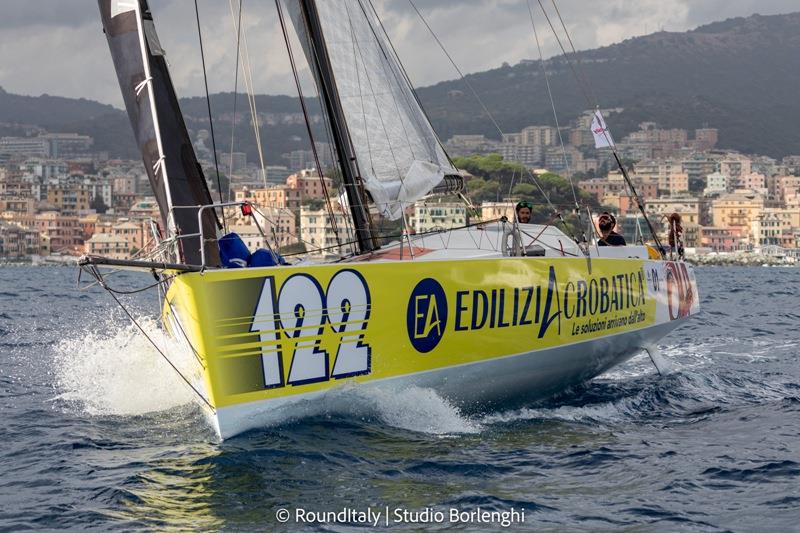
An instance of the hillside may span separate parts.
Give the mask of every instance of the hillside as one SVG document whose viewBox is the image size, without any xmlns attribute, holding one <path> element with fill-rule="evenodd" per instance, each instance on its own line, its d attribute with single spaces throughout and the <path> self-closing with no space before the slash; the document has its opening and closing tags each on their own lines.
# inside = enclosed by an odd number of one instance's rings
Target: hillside
<svg viewBox="0 0 800 533">
<path fill-rule="evenodd" d="M 800 81 L 800 13 L 764 17 L 757 15 L 710 24 L 685 33 L 662 32 L 627 40 L 615 45 L 579 53 L 583 68 L 602 107 L 624 107 L 626 112 L 615 116 L 611 126 L 618 138 L 631 131 L 642 121 L 655 121 L 666 127 L 697 128 L 706 124 L 720 129 L 720 146 L 777 156 L 800 152 L 800 137 L 796 133 L 796 117 L 800 117 L 800 98 L 796 95 Z M 505 131 L 515 131 L 532 123 L 548 123 L 552 117 L 540 64 L 536 60 L 468 76 L 469 80 Z M 492 127 L 478 109 L 462 81 L 451 81 L 420 89 L 419 93 L 440 134 L 445 138 L 454 133 L 493 133 Z M 559 113 L 571 119 L 588 106 L 568 65 L 561 57 L 546 61 Z"/>
<path fill-rule="evenodd" d="M 720 129 L 719 146 L 777 157 L 800 153 L 800 137 L 796 133 L 796 117 L 800 117 L 800 99 L 796 96 L 800 75 L 800 13 L 738 18 L 713 23 L 684 33 L 662 32 L 630 39 L 617 44 L 579 53 L 583 68 L 601 107 L 622 107 L 626 111 L 614 116 L 610 125 L 618 139 L 636 128 L 640 121 L 654 121 L 664 126 L 692 129 L 706 125 Z M 0 123 L 19 123 L 37 125 L 53 131 L 75 131 L 96 137 L 96 147 L 117 156 L 137 157 L 126 115 L 113 107 L 82 99 L 72 99 L 44 95 L 37 97 L 13 95 L 0 89 Z M 467 77 L 506 132 L 514 132 L 530 124 L 550 124 L 552 117 L 539 61 L 527 61 L 471 75 Z M 418 89 L 419 95 L 441 138 L 446 139 L 457 133 L 482 133 L 496 138 L 496 132 L 460 79 Z M 267 161 L 280 165 L 280 153 L 309 147 L 297 98 L 260 95 L 257 100 Z M 588 108 L 568 65 L 561 57 L 545 61 L 562 123 L 573 118 Z M 233 104 L 233 93 L 212 95 L 219 150 L 229 150 Z M 247 151 L 251 160 L 257 159 L 246 101 L 241 95 L 237 106 L 236 151 Z M 190 129 L 208 128 L 205 99 L 195 97 L 180 100 Z M 1 133 L 10 134 L 7 126 Z"/>
</svg>

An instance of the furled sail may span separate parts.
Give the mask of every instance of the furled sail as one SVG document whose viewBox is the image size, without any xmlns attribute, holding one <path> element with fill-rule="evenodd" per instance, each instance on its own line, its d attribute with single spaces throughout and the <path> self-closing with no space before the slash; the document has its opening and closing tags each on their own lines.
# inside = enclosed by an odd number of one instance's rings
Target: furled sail
<svg viewBox="0 0 800 533">
<path fill-rule="evenodd" d="M 432 127 L 416 99 L 399 61 L 370 2 L 363 0 L 324 0 L 315 2 L 340 103 L 363 183 L 383 215 L 398 220 L 405 208 L 428 193 L 447 176 L 459 176 L 442 147 Z M 286 0 L 309 63 L 313 61 L 306 24 L 300 4 L 302 0 Z"/>
<path fill-rule="evenodd" d="M 103 24 L 125 104 L 153 191 L 159 206 L 162 222 L 171 235 L 188 235 L 200 233 L 198 222 L 198 206 L 214 203 L 195 155 L 179 106 L 168 70 L 164 52 L 159 42 L 147 0 L 98 0 Z M 178 259 L 188 264 L 202 264 L 200 238 L 196 236 L 179 239 Z M 216 239 L 217 223 L 212 209 L 206 209 L 203 216 L 203 232 L 207 239 Z M 219 255 L 217 246 L 206 246 L 206 265 L 219 265 Z M 192 208 L 180 208 L 176 206 L 195 206 Z"/>
</svg>

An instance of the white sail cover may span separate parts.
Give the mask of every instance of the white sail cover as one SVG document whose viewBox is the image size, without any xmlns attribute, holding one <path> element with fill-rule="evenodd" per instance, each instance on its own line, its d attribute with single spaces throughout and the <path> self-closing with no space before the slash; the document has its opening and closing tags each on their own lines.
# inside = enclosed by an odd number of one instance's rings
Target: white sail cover
<svg viewBox="0 0 800 533">
<path fill-rule="evenodd" d="M 404 209 L 425 195 L 447 175 L 457 174 L 442 148 L 432 127 L 416 100 L 409 83 L 370 3 L 364 0 L 320 0 L 316 4 L 338 93 L 363 182 L 382 214 L 391 219 L 401 218 Z M 297 0 L 288 0 L 293 21 L 307 56 L 309 52 L 306 30 Z"/>
</svg>

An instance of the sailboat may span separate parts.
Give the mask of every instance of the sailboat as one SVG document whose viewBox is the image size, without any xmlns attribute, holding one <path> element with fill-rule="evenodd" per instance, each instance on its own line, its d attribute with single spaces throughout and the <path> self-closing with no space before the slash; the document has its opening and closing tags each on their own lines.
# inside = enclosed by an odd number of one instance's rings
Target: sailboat
<svg viewBox="0 0 800 533">
<path fill-rule="evenodd" d="M 137 269 L 154 273 L 163 297 L 162 317 L 165 328 L 194 354 L 194 369 L 181 375 L 194 390 L 216 433 L 223 439 L 282 419 L 296 406 L 326 402 L 331 391 L 355 387 L 397 390 L 411 386 L 430 388 L 463 410 L 479 410 L 513 401 L 542 398 L 592 378 L 646 350 L 700 309 L 697 286 L 691 265 L 663 258 L 649 246 L 600 247 L 582 245 L 556 227 L 502 219 L 417 235 L 406 232 L 395 242 L 379 244 L 372 218 L 400 219 L 413 203 L 440 190 L 461 191 L 461 176 L 443 149 L 370 2 L 340 0 L 287 0 L 284 4 L 311 67 L 329 124 L 342 178 L 355 252 L 327 261 L 304 260 L 292 264 L 239 268 L 224 268 L 218 244 L 222 230 L 216 213 L 233 203 L 214 202 L 192 148 L 146 0 L 99 0 L 101 15 L 125 103 L 160 210 L 157 255 L 136 261 L 84 256 L 80 265 L 101 280 L 104 267 Z"/>
</svg>

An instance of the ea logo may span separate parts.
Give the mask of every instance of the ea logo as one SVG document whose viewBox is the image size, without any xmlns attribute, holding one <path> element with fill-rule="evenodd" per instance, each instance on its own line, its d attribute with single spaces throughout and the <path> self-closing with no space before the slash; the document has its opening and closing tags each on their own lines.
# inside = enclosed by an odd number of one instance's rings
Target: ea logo
<svg viewBox="0 0 800 533">
<path fill-rule="evenodd" d="M 427 278 L 420 281 L 415 287 L 410 296 L 407 309 L 407 326 L 409 338 L 413 346 L 418 352 L 427 353 L 433 350 L 439 343 L 445 331 L 447 320 L 447 300 L 442 286 L 435 280 L 431 278 Z"/>
</svg>

